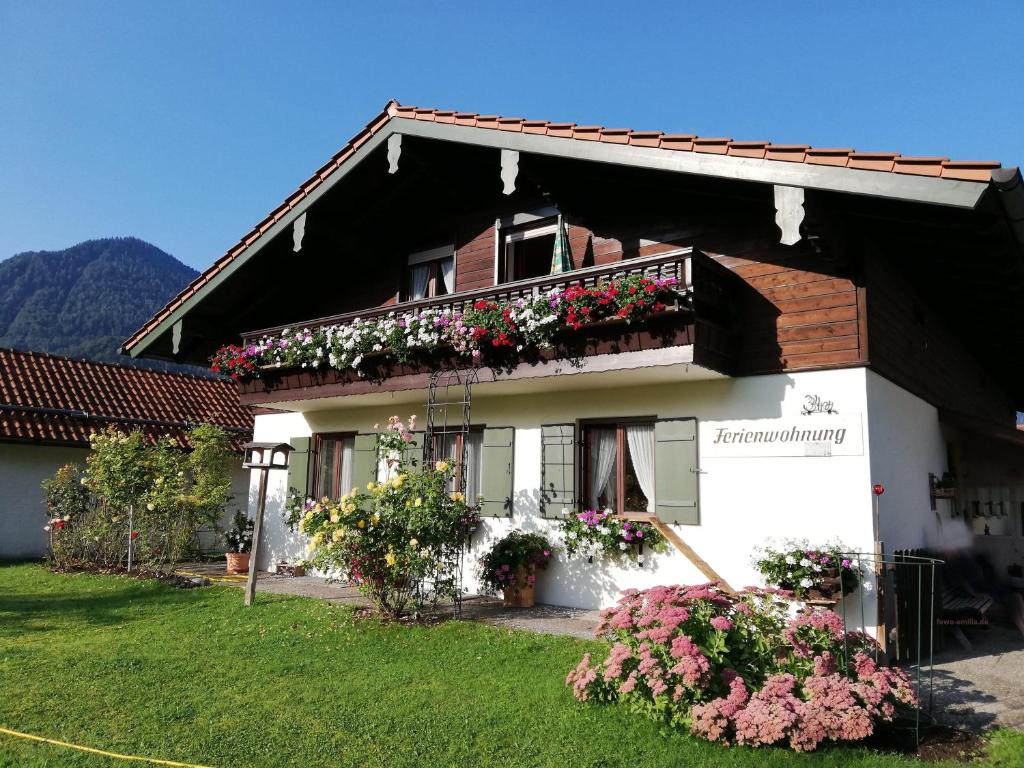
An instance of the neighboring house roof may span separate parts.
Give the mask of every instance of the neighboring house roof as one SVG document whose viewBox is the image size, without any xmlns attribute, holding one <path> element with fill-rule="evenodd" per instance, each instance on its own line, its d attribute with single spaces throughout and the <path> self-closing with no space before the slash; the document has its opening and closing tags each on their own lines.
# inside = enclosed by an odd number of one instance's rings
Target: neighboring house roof
<svg viewBox="0 0 1024 768">
<path fill-rule="evenodd" d="M 980 187 L 991 180 L 992 171 L 1001 167 L 998 161 L 951 160 L 945 157 L 904 156 L 894 152 L 860 152 L 847 148 L 816 148 L 801 144 L 777 144 L 765 141 L 736 141 L 726 138 L 625 129 L 509 117 L 407 106 L 391 101 L 334 156 L 236 244 L 123 343 L 122 350 L 136 354 L 139 343 L 260 240 L 270 229 L 286 218 L 294 218 L 305 208 L 304 201 L 357 155 L 358 150 L 395 120 L 414 121 L 410 125 L 392 132 L 412 131 L 417 122 L 571 140 L 578 149 L 564 152 L 572 157 L 587 157 L 579 146 L 583 142 L 623 145 L 648 153 L 652 148 L 666 159 L 686 152 L 704 158 L 685 170 L 712 175 L 733 175 L 728 169 L 710 162 L 715 154 L 734 159 L 735 178 L 747 178 L 797 186 L 814 186 L 812 169 L 818 169 L 825 186 L 836 183 L 836 176 L 825 171 L 859 171 L 865 173 L 862 193 L 884 195 L 887 183 L 872 176 L 892 177 L 891 187 L 902 177 L 928 177 L 927 181 L 976 182 L 971 187 Z M 928 187 L 925 183 L 904 183 L 905 193 L 887 195 L 912 199 Z M 958 204 L 973 206 L 979 192 L 971 189 L 957 195 Z M 783 168 L 787 162 L 808 169 L 806 174 L 793 174 L 794 165 Z M 642 164 L 656 166 L 648 155 Z M 754 169 L 750 162 L 765 164 Z"/>
<path fill-rule="evenodd" d="M 236 384 L 228 380 L 150 370 L 130 366 L 71 359 L 47 354 L 0 348 L 0 440 L 65 445 L 87 445 L 90 434 L 112 425 L 127 431 L 140 429 L 153 440 L 168 434 L 186 445 L 188 427 L 204 423 L 221 426 L 230 433 L 235 451 L 251 436 L 254 420 L 252 412 L 240 404 Z"/>
</svg>

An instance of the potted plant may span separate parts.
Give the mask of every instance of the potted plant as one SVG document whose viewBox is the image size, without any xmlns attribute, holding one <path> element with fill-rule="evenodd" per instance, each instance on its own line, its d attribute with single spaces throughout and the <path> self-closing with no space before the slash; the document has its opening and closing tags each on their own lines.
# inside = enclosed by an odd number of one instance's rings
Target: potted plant
<svg viewBox="0 0 1024 768">
<path fill-rule="evenodd" d="M 538 533 L 525 533 L 519 530 L 514 530 L 493 545 L 480 561 L 480 578 L 483 585 L 491 591 L 502 591 L 505 605 L 512 607 L 530 607 L 534 606 L 536 573 L 548 567 L 553 549 L 547 538 Z"/>
<path fill-rule="evenodd" d="M 227 563 L 226 574 L 237 574 L 248 573 L 250 565 L 250 554 L 252 543 L 254 522 L 248 518 L 246 514 L 239 510 L 234 515 L 231 528 L 227 531 L 226 536 L 228 547 L 226 554 Z"/>
<path fill-rule="evenodd" d="M 850 551 L 840 544 L 812 547 L 805 541 L 787 540 L 780 548 L 766 547 L 760 551 L 754 565 L 770 585 L 793 592 L 798 599 L 833 603 L 859 586 L 861 579 L 859 567 L 845 553 Z"/>
</svg>

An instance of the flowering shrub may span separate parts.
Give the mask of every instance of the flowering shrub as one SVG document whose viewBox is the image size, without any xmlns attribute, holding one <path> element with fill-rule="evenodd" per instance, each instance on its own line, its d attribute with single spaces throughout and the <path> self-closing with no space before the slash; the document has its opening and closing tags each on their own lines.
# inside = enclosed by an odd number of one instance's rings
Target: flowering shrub
<svg viewBox="0 0 1024 768">
<path fill-rule="evenodd" d="M 610 650 L 602 662 L 593 661 L 589 653 L 565 679 L 579 701 L 624 702 L 636 710 L 710 740 L 755 746 L 779 744 L 807 752 L 826 742 L 857 741 L 871 735 L 877 722 L 893 720 L 897 706 L 915 707 L 919 703 L 908 677 L 902 670 L 879 667 L 872 657 L 879 647 L 862 633 L 845 633 L 840 616 L 817 608 L 789 617 L 787 601 L 776 590 L 750 590 L 734 595 L 724 593 L 713 584 L 676 586 L 627 591 L 614 608 L 604 610 L 596 634 L 609 638 Z"/>
<path fill-rule="evenodd" d="M 264 367 L 353 369 L 360 372 L 366 356 L 374 355 L 404 363 L 418 356 L 447 349 L 475 361 L 498 358 L 509 353 L 551 348 L 556 334 L 609 320 L 636 321 L 664 311 L 679 298 L 676 278 L 654 279 L 638 275 L 627 275 L 589 289 L 578 284 L 552 290 L 536 298 L 502 302 L 481 300 L 460 309 L 429 309 L 401 314 L 391 313 L 382 318 L 358 319 L 346 324 L 310 329 L 287 329 L 278 336 L 268 336 L 246 346 L 224 345 L 210 358 L 211 370 L 238 379 L 257 378 Z"/>
<path fill-rule="evenodd" d="M 805 541 L 787 540 L 780 549 L 766 547 L 758 553 L 755 562 L 756 567 L 769 584 L 792 592 L 801 599 L 811 596 L 831 599 L 841 594 L 848 594 L 858 587 L 861 581 L 859 567 L 844 553 L 850 550 L 841 544 L 835 544 L 824 547 L 812 547 Z"/>
<path fill-rule="evenodd" d="M 339 572 L 372 600 L 381 616 L 395 619 L 410 610 L 418 611 L 427 599 L 428 590 L 435 599 L 455 597 L 458 587 L 457 554 L 469 541 L 478 524 L 478 518 L 461 493 L 447 491 L 455 468 L 447 461 L 439 461 L 433 467 L 415 468 L 401 449 L 411 444 L 411 435 L 399 418 L 392 416 L 386 429 L 378 434 L 378 453 L 387 467 L 385 478 L 335 499 L 312 500 L 293 494 L 286 511 L 286 520 L 309 538 L 307 563 L 321 570 Z"/>
<path fill-rule="evenodd" d="M 482 585 L 491 592 L 506 589 L 518 589 L 535 584 L 537 571 L 547 569 L 552 553 L 552 546 L 542 534 L 530 533 L 514 530 L 493 545 L 489 551 L 480 559 L 480 580 Z"/>
<path fill-rule="evenodd" d="M 133 542 L 134 560 L 145 570 L 159 571 L 184 557 L 196 541 L 197 532 L 204 527 L 216 527 L 230 496 L 230 468 L 233 461 L 223 429 L 203 424 L 189 431 L 189 451 L 168 436 L 151 442 L 142 432 L 123 433 L 112 427 L 91 437 L 85 468 L 65 466 L 43 484 L 46 493 L 48 522 L 44 528 L 50 536 L 53 564 L 59 568 L 78 566 L 117 568 L 127 562 L 128 541 Z"/>
<path fill-rule="evenodd" d="M 664 552 L 667 548 L 667 541 L 649 522 L 631 521 L 616 517 L 610 509 L 602 511 L 590 510 L 573 514 L 567 509 L 563 509 L 563 516 L 559 524 L 562 532 L 567 554 L 571 556 L 577 554 L 592 560 L 595 554 L 601 553 L 606 557 L 616 559 L 626 558 L 643 566 L 645 548 L 655 552 Z"/>
</svg>

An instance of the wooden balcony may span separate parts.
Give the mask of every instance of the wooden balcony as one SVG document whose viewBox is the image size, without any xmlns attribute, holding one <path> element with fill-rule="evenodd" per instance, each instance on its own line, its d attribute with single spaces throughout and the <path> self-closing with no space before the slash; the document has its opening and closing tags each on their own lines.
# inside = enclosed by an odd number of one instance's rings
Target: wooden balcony
<svg viewBox="0 0 1024 768">
<path fill-rule="evenodd" d="M 625 275 L 641 275 L 654 279 L 675 278 L 680 297 L 673 307 L 638 324 L 608 321 L 588 327 L 586 347 L 572 355 L 587 358 L 595 356 L 688 347 L 694 352 L 688 362 L 728 375 L 735 355 L 734 319 L 744 285 L 739 278 L 707 256 L 688 248 L 648 257 L 637 258 L 463 292 L 432 298 L 375 307 L 243 333 L 244 344 L 279 335 L 287 329 L 315 329 L 395 314 L 399 315 L 430 309 L 462 310 L 480 299 L 502 302 L 532 299 L 551 290 L 576 285 L 593 287 Z M 269 369 L 261 378 L 239 384 L 243 404 L 264 405 L 300 400 L 426 388 L 432 369 L 467 367 L 467 361 L 452 354 L 417 363 L 389 363 L 367 377 L 353 371 Z M 524 361 L 524 367 L 533 367 L 567 356 L 553 350 Z M 509 379 L 531 377 L 531 373 L 506 370 L 503 375 Z"/>
</svg>

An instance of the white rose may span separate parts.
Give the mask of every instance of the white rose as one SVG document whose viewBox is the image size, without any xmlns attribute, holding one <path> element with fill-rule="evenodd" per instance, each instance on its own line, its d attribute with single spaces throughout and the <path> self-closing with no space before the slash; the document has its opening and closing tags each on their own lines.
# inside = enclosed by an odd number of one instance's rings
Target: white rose
<svg viewBox="0 0 1024 768">
<path fill-rule="evenodd" d="M 804 578 L 800 580 L 800 585 L 805 588 L 811 587 L 813 585 L 813 581 L 808 578 Z"/>
<path fill-rule="evenodd" d="M 797 563 L 796 562 L 795 558 L 790 555 L 786 555 L 785 560 L 786 564 L 790 565 L 794 565 Z"/>
<path fill-rule="evenodd" d="M 622 541 L 620 543 L 619 541 L 619 546 L 620 550 L 625 550 L 628 548 L 628 544 L 626 542 Z"/>
<path fill-rule="evenodd" d="M 811 565 L 811 561 L 806 558 L 802 558 L 799 564 L 803 567 L 807 567 Z"/>
</svg>

